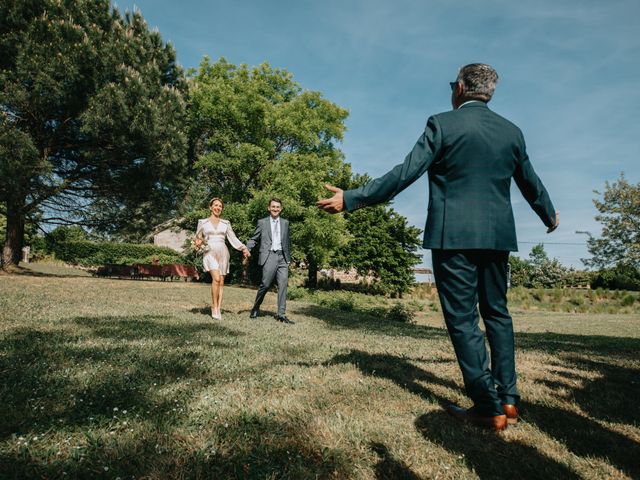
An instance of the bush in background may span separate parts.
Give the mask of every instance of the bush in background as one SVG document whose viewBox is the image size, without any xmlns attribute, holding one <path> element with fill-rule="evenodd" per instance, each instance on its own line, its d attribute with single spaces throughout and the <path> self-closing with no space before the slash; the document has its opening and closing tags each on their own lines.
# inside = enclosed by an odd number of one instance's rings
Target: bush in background
<svg viewBox="0 0 640 480">
<path fill-rule="evenodd" d="M 106 242 L 94 242 L 86 241 L 65 241 L 52 244 L 52 250 L 57 258 L 71 264 L 86 266 L 98 266 L 106 264 L 113 264 L 130 265 L 136 263 L 146 264 L 156 262 L 160 264 L 181 263 L 182 256 L 173 250 L 165 247 L 160 247 L 150 244 L 137 244 Z"/>
<path fill-rule="evenodd" d="M 510 283 L 512 287 L 517 287 L 522 286 L 528 288 L 562 288 L 589 284 L 590 280 L 590 275 L 588 272 L 578 271 L 572 268 L 563 266 L 557 259 L 550 259 L 544 249 L 543 245 L 540 244 L 533 247 L 528 259 L 522 259 L 514 256 L 510 256 L 509 261 L 511 272 Z"/>
<path fill-rule="evenodd" d="M 595 276 L 591 283 L 591 288 L 594 289 L 600 288 L 614 290 L 623 290 L 640 291 L 640 269 L 628 264 L 618 264 L 613 268 L 600 270 Z"/>
</svg>

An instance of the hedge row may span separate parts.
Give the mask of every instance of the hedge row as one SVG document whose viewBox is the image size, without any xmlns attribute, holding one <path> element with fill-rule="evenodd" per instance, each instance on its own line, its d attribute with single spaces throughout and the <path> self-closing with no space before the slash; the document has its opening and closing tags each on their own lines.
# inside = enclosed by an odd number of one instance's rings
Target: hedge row
<svg viewBox="0 0 640 480">
<path fill-rule="evenodd" d="M 630 265 L 621 264 L 609 269 L 604 269 L 598 272 L 591 284 L 592 289 L 599 288 L 615 290 L 623 290 L 640 291 L 640 269 Z"/>
<path fill-rule="evenodd" d="M 166 247 L 158 247 L 151 244 L 138 244 L 107 242 L 73 241 L 57 242 L 53 247 L 56 258 L 71 264 L 86 266 L 100 266 L 108 263 L 116 264 L 152 263 L 157 260 L 160 264 L 180 263 L 182 256 L 173 250 Z"/>
</svg>

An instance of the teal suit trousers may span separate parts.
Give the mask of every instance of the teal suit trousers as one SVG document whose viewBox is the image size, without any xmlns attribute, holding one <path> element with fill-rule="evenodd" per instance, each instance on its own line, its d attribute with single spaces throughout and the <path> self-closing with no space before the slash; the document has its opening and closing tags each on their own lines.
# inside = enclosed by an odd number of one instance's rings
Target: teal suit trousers
<svg viewBox="0 0 640 480">
<path fill-rule="evenodd" d="M 518 404 L 519 398 L 516 383 L 513 330 L 512 320 L 507 307 L 507 273 L 509 252 L 490 250 L 449 250 L 433 249 L 432 254 L 435 280 L 446 324 L 463 376 L 466 393 L 473 401 L 478 413 L 489 416 L 502 415 L 502 404 Z M 490 362 L 485 344 L 485 334 L 480 330 L 478 308 L 483 319 L 491 353 Z"/>
</svg>

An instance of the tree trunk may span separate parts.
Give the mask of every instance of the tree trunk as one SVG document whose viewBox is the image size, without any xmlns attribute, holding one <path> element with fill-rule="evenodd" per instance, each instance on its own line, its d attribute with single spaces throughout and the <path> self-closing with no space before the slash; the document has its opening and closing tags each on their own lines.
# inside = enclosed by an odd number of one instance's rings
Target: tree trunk
<svg viewBox="0 0 640 480">
<path fill-rule="evenodd" d="M 7 203 L 7 215 L 6 236 L 2 254 L 2 269 L 5 269 L 12 265 L 16 265 L 19 263 L 24 239 L 24 215 L 18 204 L 9 200 Z"/>
<path fill-rule="evenodd" d="M 317 286 L 318 265 L 314 258 L 308 258 L 308 271 L 307 288 L 316 288 Z"/>
</svg>

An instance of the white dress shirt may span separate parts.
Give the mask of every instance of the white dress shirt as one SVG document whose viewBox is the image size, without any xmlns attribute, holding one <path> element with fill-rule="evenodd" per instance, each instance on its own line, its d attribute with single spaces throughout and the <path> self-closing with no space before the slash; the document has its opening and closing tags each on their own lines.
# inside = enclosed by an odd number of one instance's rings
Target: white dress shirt
<svg viewBox="0 0 640 480">
<path fill-rule="evenodd" d="M 272 244 L 271 248 L 273 251 L 282 250 L 281 229 L 280 219 L 279 217 L 275 219 L 271 218 L 270 220 L 271 226 Z"/>
</svg>

